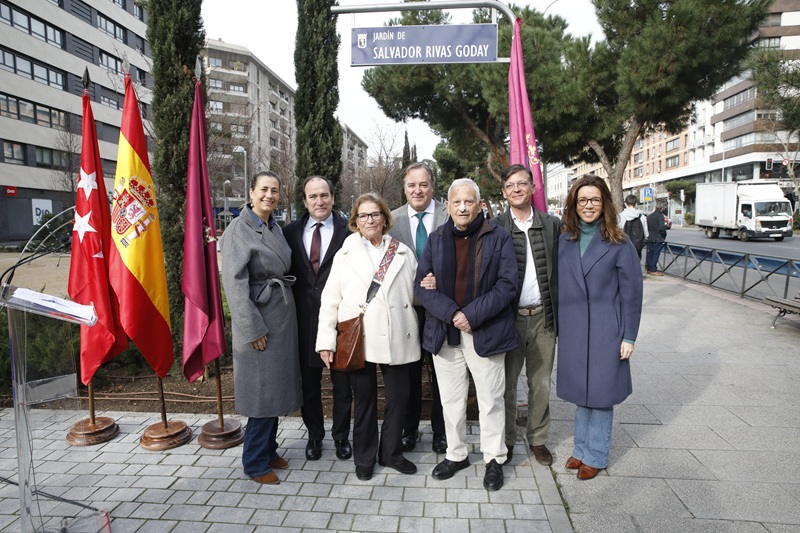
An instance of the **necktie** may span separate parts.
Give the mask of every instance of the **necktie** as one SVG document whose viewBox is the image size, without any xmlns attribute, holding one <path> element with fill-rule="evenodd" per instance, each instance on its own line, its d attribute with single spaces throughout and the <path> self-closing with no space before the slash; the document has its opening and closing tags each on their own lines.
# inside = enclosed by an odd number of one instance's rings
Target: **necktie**
<svg viewBox="0 0 800 533">
<path fill-rule="evenodd" d="M 321 241 L 321 229 L 322 223 L 315 223 L 315 229 L 312 238 L 309 258 L 315 273 L 318 273 L 320 261 Z"/>
<path fill-rule="evenodd" d="M 424 212 L 420 212 L 415 215 L 418 219 L 418 222 L 416 234 L 416 242 L 415 240 L 416 254 L 417 258 L 420 258 L 422 255 L 427 241 L 428 235 L 425 226 L 423 222 L 423 217 L 428 213 Z"/>
</svg>

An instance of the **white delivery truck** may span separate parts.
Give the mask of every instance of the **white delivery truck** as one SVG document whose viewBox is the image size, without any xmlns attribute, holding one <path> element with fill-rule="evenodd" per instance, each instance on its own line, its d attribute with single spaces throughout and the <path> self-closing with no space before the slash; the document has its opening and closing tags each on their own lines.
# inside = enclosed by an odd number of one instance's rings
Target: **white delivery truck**
<svg viewBox="0 0 800 533">
<path fill-rule="evenodd" d="M 743 241 L 761 237 L 772 238 L 779 241 L 792 236 L 792 208 L 776 181 L 762 180 L 749 180 L 736 182 L 698 183 L 696 189 L 696 225 L 705 230 L 706 234 L 709 238 L 717 238 L 720 233 L 738 238 Z"/>
</svg>

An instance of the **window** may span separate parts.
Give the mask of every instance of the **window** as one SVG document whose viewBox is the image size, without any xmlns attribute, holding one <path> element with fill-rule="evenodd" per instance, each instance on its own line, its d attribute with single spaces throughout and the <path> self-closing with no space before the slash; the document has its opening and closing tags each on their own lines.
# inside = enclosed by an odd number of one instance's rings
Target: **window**
<svg viewBox="0 0 800 533">
<path fill-rule="evenodd" d="M 277 104 L 275 103 L 270 101 L 269 104 L 270 110 L 276 112 L 277 110 Z"/>
<path fill-rule="evenodd" d="M 781 112 L 777 110 L 758 110 L 756 114 L 757 121 L 758 120 L 781 121 Z"/>
<path fill-rule="evenodd" d="M 230 129 L 232 133 L 246 134 L 246 127 L 245 125 L 241 125 L 233 124 Z"/>
<path fill-rule="evenodd" d="M 774 49 L 779 49 L 781 46 L 781 42 L 780 37 L 766 37 L 757 40 L 757 46 L 761 48 Z"/>
<path fill-rule="evenodd" d="M 211 100 L 209 102 L 209 107 L 211 111 L 220 112 L 224 111 L 223 110 L 223 102 L 219 101 Z"/>
<path fill-rule="evenodd" d="M 34 80 L 40 83 L 44 84 L 48 84 L 48 72 L 46 68 L 40 65 L 34 65 L 33 76 Z"/>
<path fill-rule="evenodd" d="M 134 15 L 138 20 L 143 21 L 144 21 L 144 9 L 140 6 L 135 3 L 134 4 Z"/>
<path fill-rule="evenodd" d="M 124 9 L 126 8 L 126 0 L 111 0 L 112 3 Z"/>
<path fill-rule="evenodd" d="M 642 152 L 640 152 L 634 155 L 634 163 L 642 163 L 644 159 L 644 153 Z"/>
<path fill-rule="evenodd" d="M 638 167 L 634 169 L 634 176 L 639 177 L 643 175 L 643 167 Z"/>
<path fill-rule="evenodd" d="M 731 118 L 723 122 L 723 131 L 727 131 L 749 123 L 752 123 L 754 119 L 754 114 L 752 111 L 748 111 L 748 112 Z"/>
<path fill-rule="evenodd" d="M 762 23 L 761 25 L 766 27 L 781 26 L 781 19 L 782 13 L 770 13 Z"/>
<path fill-rule="evenodd" d="M 680 157 L 681 156 L 678 155 L 671 157 L 666 160 L 666 164 L 667 168 L 671 168 L 676 167 L 680 165 Z"/>
<path fill-rule="evenodd" d="M 214 67 L 222 67 L 222 62 L 221 58 L 211 57 L 209 57 L 208 60 L 209 66 Z"/>
<path fill-rule="evenodd" d="M 0 22 L 14 26 L 15 28 L 25 32 L 40 40 L 61 48 L 63 41 L 63 32 L 39 19 L 17 9 L 12 9 L 8 4 L 0 4 Z"/>
<path fill-rule="evenodd" d="M 681 148 L 680 147 L 680 140 L 681 139 L 677 138 L 667 142 L 665 148 L 667 152 Z"/>
<path fill-rule="evenodd" d="M 245 86 L 242 84 L 236 84 L 232 83 L 230 84 L 229 85 L 229 90 L 233 92 L 244 93 L 245 91 Z"/>
<path fill-rule="evenodd" d="M 101 51 L 99 55 L 99 65 L 104 68 L 110 72 L 123 75 L 121 62 L 115 57 L 111 55 Z"/>
<path fill-rule="evenodd" d="M 219 79 L 215 79 L 211 78 L 213 79 L 209 79 L 209 87 L 213 89 L 217 89 L 222 90 L 223 88 L 223 81 Z"/>
<path fill-rule="evenodd" d="M 35 108 L 33 103 L 23 100 L 19 100 L 19 119 L 24 122 L 35 123 L 36 121 Z"/>
<path fill-rule="evenodd" d="M 116 97 L 110 97 L 105 95 L 101 95 L 100 99 L 100 103 L 114 109 L 120 109 L 119 103 Z"/>
<path fill-rule="evenodd" d="M 751 87 L 724 100 L 724 109 L 728 109 L 742 104 L 756 97 L 756 87 Z"/>
<path fill-rule="evenodd" d="M 274 138 L 270 138 L 270 146 L 275 147 L 273 148 L 278 148 L 278 140 Z"/>
<path fill-rule="evenodd" d="M 278 129 L 278 124 L 276 120 L 270 119 L 269 122 L 272 129 Z"/>
<path fill-rule="evenodd" d="M 98 13 L 97 18 L 97 27 L 102 31 L 122 42 L 125 42 L 125 30 L 109 19 Z"/>
<path fill-rule="evenodd" d="M 223 130 L 223 126 L 221 123 L 211 122 L 210 125 L 210 131 L 214 133 L 221 133 Z"/>
<path fill-rule="evenodd" d="M 280 109 L 280 116 L 286 117 L 286 109 L 282 107 Z"/>
<path fill-rule="evenodd" d="M 4 162 L 11 164 L 24 165 L 24 150 L 22 144 L 7 142 L 7 140 L 4 144 Z"/>
</svg>

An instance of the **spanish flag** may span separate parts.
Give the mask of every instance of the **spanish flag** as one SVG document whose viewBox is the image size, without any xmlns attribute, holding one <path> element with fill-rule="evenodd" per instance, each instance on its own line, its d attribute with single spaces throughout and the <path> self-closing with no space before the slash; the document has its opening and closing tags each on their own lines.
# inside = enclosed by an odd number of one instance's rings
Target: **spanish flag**
<svg viewBox="0 0 800 533">
<path fill-rule="evenodd" d="M 111 214 L 111 232 L 113 243 L 110 253 L 109 281 L 120 305 L 120 319 L 126 334 L 136 345 L 159 377 L 163 378 L 171 368 L 174 358 L 174 353 L 170 327 L 168 296 L 164 258 L 157 205 L 142 122 L 137 100 L 128 73 L 124 80 L 125 93 Z"/>
</svg>

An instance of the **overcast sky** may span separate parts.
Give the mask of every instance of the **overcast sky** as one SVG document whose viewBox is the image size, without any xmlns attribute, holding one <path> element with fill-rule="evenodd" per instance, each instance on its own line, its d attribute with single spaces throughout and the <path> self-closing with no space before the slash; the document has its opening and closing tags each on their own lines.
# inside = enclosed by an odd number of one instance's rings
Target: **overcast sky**
<svg viewBox="0 0 800 533">
<path fill-rule="evenodd" d="M 296 2 L 292 0 L 273 0 L 254 2 L 250 0 L 203 0 L 202 11 L 207 37 L 246 47 L 285 81 L 296 88 L 294 73 L 294 49 L 297 20 Z M 350 67 L 349 36 L 353 27 L 383 26 L 388 19 L 399 17 L 399 13 L 344 15 L 339 16 L 338 28 L 342 42 L 339 57 L 339 76 L 340 104 L 336 115 L 348 125 L 368 144 L 373 144 L 377 125 L 384 130 L 396 131 L 400 137 L 399 149 L 402 149 L 402 137 L 404 129 L 408 129 L 410 141 L 417 144 L 418 158 L 430 158 L 438 140 L 425 123 L 417 120 L 405 124 L 397 124 L 385 117 L 373 99 L 366 94 L 360 86 L 365 67 Z M 578 36 L 591 34 L 599 38 L 602 33 L 597 23 L 593 6 L 589 0 L 538 0 L 530 2 L 520 1 L 514 3 L 521 5 L 530 5 L 541 11 L 546 9 L 546 14 L 557 14 L 569 21 L 569 32 Z M 380 3 L 391 3 L 395 0 L 340 0 L 339 4 L 345 6 Z M 455 22 L 471 22 L 471 9 L 459 9 L 452 12 Z"/>
</svg>

